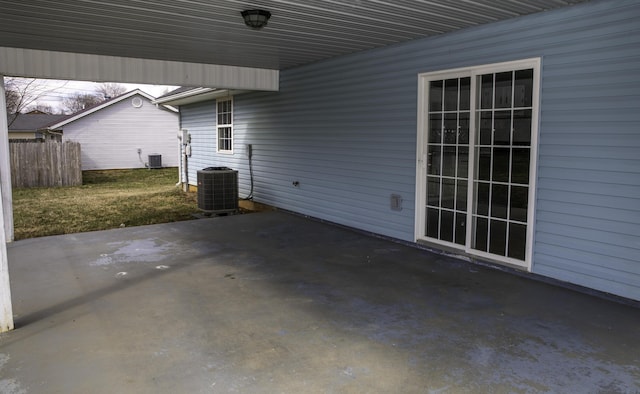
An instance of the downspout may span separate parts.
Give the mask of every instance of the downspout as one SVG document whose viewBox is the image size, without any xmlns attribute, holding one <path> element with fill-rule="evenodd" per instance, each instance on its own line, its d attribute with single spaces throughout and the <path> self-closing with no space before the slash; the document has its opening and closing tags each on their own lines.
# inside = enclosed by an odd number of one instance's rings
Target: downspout
<svg viewBox="0 0 640 394">
<path fill-rule="evenodd" d="M 189 190 L 188 162 L 188 159 L 191 154 L 191 147 L 190 142 L 191 137 L 187 129 L 180 129 L 181 149 L 182 153 L 181 157 L 182 161 L 182 165 L 183 191 L 188 192 Z"/>
<path fill-rule="evenodd" d="M 186 151 L 186 146 L 184 146 L 184 150 L 185 152 L 183 155 L 183 163 L 184 175 L 183 189 L 184 193 L 189 191 L 189 186 L 188 181 L 189 183 L 188 174 L 188 157 Z"/>
<path fill-rule="evenodd" d="M 182 167 L 183 169 L 182 149 L 182 146 L 181 141 L 178 146 L 178 155 L 179 159 L 178 166 L 179 173 L 178 174 L 178 181 L 175 185 L 175 187 L 182 187 L 183 172 Z M 180 141 L 180 137 L 178 134 L 178 138 Z"/>
</svg>

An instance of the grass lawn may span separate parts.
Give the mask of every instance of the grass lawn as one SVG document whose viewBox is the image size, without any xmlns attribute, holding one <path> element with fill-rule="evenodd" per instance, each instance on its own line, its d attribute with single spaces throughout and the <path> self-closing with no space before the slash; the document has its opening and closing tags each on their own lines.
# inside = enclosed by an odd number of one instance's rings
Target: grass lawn
<svg viewBox="0 0 640 394">
<path fill-rule="evenodd" d="M 75 187 L 13 189 L 15 240 L 52 235 L 101 230 L 126 226 L 134 226 L 169 222 L 192 219 L 192 214 L 197 212 L 197 195 L 193 193 L 185 193 L 175 186 L 178 179 L 178 170 L 173 168 L 151 170 L 143 169 L 126 170 L 90 171 L 83 172 L 83 186 Z"/>
</svg>

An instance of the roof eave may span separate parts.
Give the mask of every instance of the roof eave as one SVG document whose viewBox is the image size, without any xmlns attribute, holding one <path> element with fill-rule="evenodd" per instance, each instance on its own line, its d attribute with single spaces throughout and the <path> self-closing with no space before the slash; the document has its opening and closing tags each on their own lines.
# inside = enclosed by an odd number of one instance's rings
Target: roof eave
<svg viewBox="0 0 640 394">
<path fill-rule="evenodd" d="M 174 106 L 178 106 L 213 100 L 222 97 L 226 97 L 248 92 L 247 90 L 234 90 L 210 88 L 194 88 L 190 90 L 173 95 L 166 96 L 152 101 L 153 104 L 169 105 Z"/>
</svg>

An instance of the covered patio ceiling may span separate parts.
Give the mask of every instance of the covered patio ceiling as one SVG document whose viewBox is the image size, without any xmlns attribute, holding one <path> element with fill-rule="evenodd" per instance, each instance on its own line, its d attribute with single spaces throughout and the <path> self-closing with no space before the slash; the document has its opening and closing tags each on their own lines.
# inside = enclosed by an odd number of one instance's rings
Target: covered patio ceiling
<svg viewBox="0 0 640 394">
<path fill-rule="evenodd" d="M 81 0 L 66 1 L 50 0 L 0 0 L 0 47 L 7 47 L 209 64 L 251 67 L 281 70 L 345 54 L 449 32 L 474 26 L 580 3 L 587 0 L 430 0 L 270 0 L 254 1 L 232 0 Z M 267 27 L 261 30 L 251 30 L 244 25 L 240 11 L 255 8 L 271 11 L 272 15 Z"/>
</svg>

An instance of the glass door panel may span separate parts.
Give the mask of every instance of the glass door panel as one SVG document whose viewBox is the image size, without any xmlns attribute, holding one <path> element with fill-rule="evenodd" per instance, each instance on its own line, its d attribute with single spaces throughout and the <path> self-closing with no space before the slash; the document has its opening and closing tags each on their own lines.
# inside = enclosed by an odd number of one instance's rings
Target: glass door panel
<svg viewBox="0 0 640 394">
<path fill-rule="evenodd" d="M 428 237 L 451 243 L 466 245 L 466 220 L 468 208 L 467 200 L 469 153 L 469 139 L 471 79 L 467 77 L 431 81 L 429 83 L 427 172 L 426 193 L 427 197 L 425 213 L 425 232 Z"/>
<path fill-rule="evenodd" d="M 532 103 L 533 69 L 482 75 L 478 77 L 477 84 L 478 99 L 480 106 L 475 112 L 478 129 L 474 146 L 476 159 L 473 183 L 474 191 L 472 228 L 473 238 L 471 248 L 481 251 L 521 260 L 525 260 L 529 183 L 530 156 L 532 127 Z"/>
</svg>

